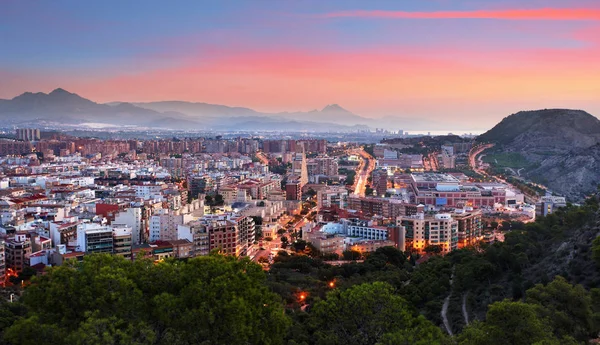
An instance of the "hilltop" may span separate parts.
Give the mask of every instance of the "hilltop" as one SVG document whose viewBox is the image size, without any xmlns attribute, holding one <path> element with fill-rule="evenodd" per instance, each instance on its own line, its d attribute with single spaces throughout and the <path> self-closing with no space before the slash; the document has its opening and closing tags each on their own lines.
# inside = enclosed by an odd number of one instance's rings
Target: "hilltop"
<svg viewBox="0 0 600 345">
<path fill-rule="evenodd" d="M 584 111 L 563 109 L 546 109 L 534 111 L 524 111 L 508 116 L 493 128 L 477 138 L 478 142 L 491 142 L 497 145 L 489 154 L 491 158 L 495 155 L 509 155 L 514 162 L 512 167 L 509 161 L 506 167 L 519 170 L 519 175 L 544 184 L 553 191 L 566 196 L 572 200 L 578 200 L 595 191 L 600 181 L 600 120 Z"/>
</svg>

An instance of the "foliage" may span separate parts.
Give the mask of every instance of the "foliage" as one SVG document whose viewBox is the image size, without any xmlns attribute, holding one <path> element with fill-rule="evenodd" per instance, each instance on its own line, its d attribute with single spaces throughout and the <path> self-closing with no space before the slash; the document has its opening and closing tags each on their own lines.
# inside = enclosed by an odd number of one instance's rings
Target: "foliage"
<svg viewBox="0 0 600 345">
<path fill-rule="evenodd" d="M 117 256 L 99 255 L 89 255 L 81 263 L 71 262 L 67 265 L 50 269 L 47 275 L 36 278 L 33 284 L 25 290 L 22 300 L 28 312 L 5 331 L 5 340 L 14 344 L 222 344 L 258 343 L 277 344 L 282 342 L 289 320 L 284 314 L 278 296 L 272 293 L 264 286 L 265 276 L 260 266 L 247 260 L 215 255 L 191 259 L 187 261 L 168 261 L 157 264 L 142 260 L 131 262 Z"/>
<path fill-rule="evenodd" d="M 507 301 L 501 301 L 491 305 L 487 314 L 486 321 L 482 323 L 480 322 L 468 326 L 465 330 L 458 338 L 460 345 L 501 345 L 505 344 L 520 345 L 528 345 L 546 341 L 556 340 L 553 336 L 550 327 L 544 320 L 539 318 L 537 314 L 537 307 L 527 303 Z"/>
<path fill-rule="evenodd" d="M 342 255 L 344 260 L 359 260 L 361 257 L 361 253 L 357 251 L 351 250 L 347 250 L 342 253 Z"/>
<path fill-rule="evenodd" d="M 356 285 L 344 291 L 336 290 L 328 294 L 326 299 L 317 303 L 314 307 L 311 314 L 311 325 L 314 329 L 315 344 L 322 344 L 367 345 L 381 342 L 385 344 L 405 344 L 424 343 L 428 341 L 435 343 L 443 343 L 446 339 L 440 330 L 413 310 L 407 301 L 393 293 L 393 289 L 390 285 L 380 282 Z"/>
<path fill-rule="evenodd" d="M 592 243 L 592 256 L 595 261 L 600 268 L 600 236 L 597 236 Z"/>
</svg>

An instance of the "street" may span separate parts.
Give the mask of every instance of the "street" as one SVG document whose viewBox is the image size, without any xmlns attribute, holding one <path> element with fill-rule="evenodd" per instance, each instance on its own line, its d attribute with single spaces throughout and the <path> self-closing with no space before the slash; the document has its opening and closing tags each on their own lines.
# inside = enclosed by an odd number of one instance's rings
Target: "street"
<svg viewBox="0 0 600 345">
<path fill-rule="evenodd" d="M 357 171 L 355 179 L 354 190 L 354 194 L 361 196 L 365 196 L 365 191 L 367 182 L 370 175 L 375 168 L 375 159 L 362 148 L 354 152 L 361 156 L 361 161 L 356 171 Z"/>
</svg>

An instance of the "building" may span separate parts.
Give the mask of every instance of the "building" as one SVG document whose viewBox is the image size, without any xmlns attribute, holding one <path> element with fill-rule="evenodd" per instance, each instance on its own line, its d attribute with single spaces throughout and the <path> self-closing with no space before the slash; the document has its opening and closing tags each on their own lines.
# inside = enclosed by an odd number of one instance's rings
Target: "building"
<svg viewBox="0 0 600 345">
<path fill-rule="evenodd" d="M 198 220 L 194 220 L 186 224 L 178 225 L 178 240 L 186 240 L 192 243 L 192 251 L 191 256 L 204 256 L 209 254 L 211 250 L 211 246 L 210 235 L 207 228 L 203 223 Z"/>
<path fill-rule="evenodd" d="M 421 205 L 417 205 L 406 203 L 399 199 L 368 197 L 362 197 L 355 195 L 350 195 L 348 198 L 348 209 L 358 211 L 367 216 L 380 216 L 387 218 L 395 219 L 400 216 L 407 216 L 423 212 L 425 206 Z"/>
<path fill-rule="evenodd" d="M 194 199 L 198 198 L 198 194 L 206 194 L 215 190 L 215 182 L 208 174 L 203 176 L 192 176 L 188 177 L 188 187 L 189 195 Z"/>
<path fill-rule="evenodd" d="M 178 235 L 178 225 L 183 224 L 193 219 L 192 215 L 188 213 L 182 214 L 179 212 L 166 209 L 162 209 L 150 217 L 150 224 L 149 229 L 150 231 L 149 242 L 164 241 L 176 240 Z"/>
<path fill-rule="evenodd" d="M 132 234 L 132 238 L 133 244 L 139 244 L 143 241 L 142 234 L 143 234 L 142 227 L 142 208 L 138 206 L 133 206 L 120 211 L 115 214 L 114 221 L 111 223 L 116 226 L 120 224 L 125 225 L 131 228 Z"/>
<path fill-rule="evenodd" d="M 418 173 L 416 174 L 411 174 L 412 181 L 411 186 L 414 197 L 414 202 L 426 205 L 431 205 L 441 207 L 448 207 L 461 208 L 468 206 L 477 208 L 484 207 L 494 207 L 495 204 L 506 204 L 507 186 L 497 183 L 462 183 L 455 177 L 449 174 L 433 173 Z"/>
<path fill-rule="evenodd" d="M 482 212 L 479 210 L 474 210 L 470 208 L 455 210 L 452 216 L 458 223 L 458 248 L 463 248 L 477 243 L 483 239 L 483 233 Z"/>
<path fill-rule="evenodd" d="M 372 173 L 372 180 L 371 185 L 372 187 L 375 191 L 377 196 L 384 196 L 387 190 L 388 174 L 387 170 L 383 169 L 375 169 Z"/>
<path fill-rule="evenodd" d="M 297 176 L 289 176 L 285 186 L 286 198 L 286 200 L 301 200 L 302 194 L 302 184 L 300 180 Z"/>
<path fill-rule="evenodd" d="M 338 162 L 337 158 L 333 157 L 325 157 L 321 157 L 313 158 L 308 160 L 307 165 L 307 170 L 310 183 L 318 183 L 320 175 L 325 177 L 338 175 Z"/>
<path fill-rule="evenodd" d="M 167 242 L 172 245 L 173 249 L 174 257 L 180 259 L 185 258 L 189 258 L 194 256 L 194 244 L 186 239 L 181 239 L 177 240 L 172 240 Z"/>
<path fill-rule="evenodd" d="M 132 252 L 132 246 L 133 242 L 132 237 L 132 228 L 128 226 L 116 226 L 116 225 L 112 227 L 113 237 L 113 253 L 116 255 L 122 256 L 126 258 L 131 258 Z"/>
<path fill-rule="evenodd" d="M 397 224 L 404 227 L 406 231 L 406 242 L 408 250 L 412 249 L 419 252 L 423 252 L 428 246 L 439 246 L 441 253 L 445 254 L 458 248 L 458 221 L 449 214 L 438 214 L 431 216 L 420 213 L 413 216 L 398 217 Z"/>
<path fill-rule="evenodd" d="M 27 235 L 23 234 L 17 234 L 13 237 L 8 239 L 4 242 L 4 246 L 5 258 L 6 269 L 10 269 L 16 272 L 20 272 L 26 267 L 29 255 L 32 253 L 32 248 L 30 239 Z"/>
<path fill-rule="evenodd" d="M 566 207 L 567 203 L 565 197 L 555 196 L 542 196 L 537 204 L 536 202 L 536 216 L 546 216 L 552 213 L 561 207 Z"/>
<path fill-rule="evenodd" d="M 5 241 L 1 240 L 0 241 L 0 284 L 4 285 L 6 276 L 6 265 L 5 246 Z"/>
<path fill-rule="evenodd" d="M 77 230 L 77 251 L 85 252 L 86 254 L 95 253 L 113 253 L 113 228 L 94 223 L 83 223 L 78 225 Z"/>
<path fill-rule="evenodd" d="M 256 235 L 255 231 L 256 227 L 252 217 L 229 214 L 224 215 L 216 215 L 206 216 L 199 219 L 187 222 L 177 227 L 178 239 L 184 239 L 193 243 L 193 256 L 198 256 L 207 255 L 213 250 L 218 250 L 225 255 L 244 256 L 251 255 L 255 249 L 254 243 Z"/>
<path fill-rule="evenodd" d="M 328 186 L 324 189 L 320 189 L 317 193 L 317 206 L 318 210 L 325 208 L 336 207 L 340 209 L 346 209 L 348 206 L 348 200 L 349 194 L 348 189 L 344 186 Z"/>
<path fill-rule="evenodd" d="M 16 136 L 17 140 L 28 141 L 39 141 L 40 139 L 40 131 L 39 129 L 27 128 L 19 128 L 21 129 L 16 129 Z"/>
</svg>

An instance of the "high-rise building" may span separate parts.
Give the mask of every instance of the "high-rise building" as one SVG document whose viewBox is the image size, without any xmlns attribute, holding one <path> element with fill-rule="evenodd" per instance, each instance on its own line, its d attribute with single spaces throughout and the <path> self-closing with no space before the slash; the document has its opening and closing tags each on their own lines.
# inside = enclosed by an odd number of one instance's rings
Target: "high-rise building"
<svg viewBox="0 0 600 345">
<path fill-rule="evenodd" d="M 39 129 L 27 128 L 19 128 L 21 129 L 16 129 L 16 137 L 18 140 L 29 141 L 36 141 L 40 140 L 40 131 Z"/>
</svg>

